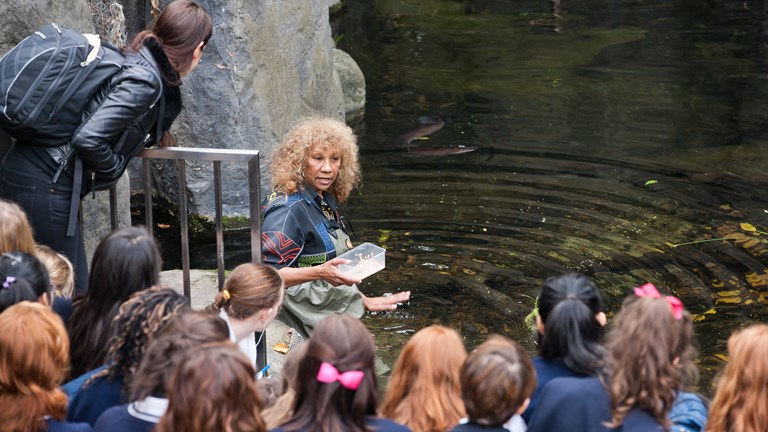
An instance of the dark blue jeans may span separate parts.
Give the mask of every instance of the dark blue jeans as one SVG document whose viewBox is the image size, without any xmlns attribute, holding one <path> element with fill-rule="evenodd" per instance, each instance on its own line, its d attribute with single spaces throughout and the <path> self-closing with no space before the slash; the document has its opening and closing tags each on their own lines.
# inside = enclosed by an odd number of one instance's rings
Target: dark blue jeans
<svg viewBox="0 0 768 432">
<path fill-rule="evenodd" d="M 0 171 L 0 197 L 17 203 L 26 213 L 33 230 L 36 242 L 46 245 L 63 254 L 71 261 L 75 270 L 75 295 L 88 290 L 88 266 L 79 220 L 73 237 L 66 237 L 72 193 L 70 184 L 53 184 L 50 176 L 19 154 L 15 152 L 8 156 L 5 164 Z"/>
</svg>

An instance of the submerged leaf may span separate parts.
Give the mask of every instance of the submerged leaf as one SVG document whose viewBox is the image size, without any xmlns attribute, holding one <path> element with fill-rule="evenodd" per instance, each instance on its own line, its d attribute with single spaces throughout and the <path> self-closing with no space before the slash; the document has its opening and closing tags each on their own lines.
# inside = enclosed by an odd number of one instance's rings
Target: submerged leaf
<svg viewBox="0 0 768 432">
<path fill-rule="evenodd" d="M 754 232 L 758 230 L 753 226 L 753 225 L 749 223 L 744 222 L 739 224 L 742 230 L 750 232 Z"/>
<path fill-rule="evenodd" d="M 717 305 L 718 304 L 722 303 L 729 304 L 738 304 L 742 303 L 742 298 L 740 297 L 721 297 L 716 300 Z"/>
<path fill-rule="evenodd" d="M 656 180 L 649 180 L 644 183 L 644 186 L 647 186 L 652 185 L 658 183 L 658 181 Z"/>
</svg>

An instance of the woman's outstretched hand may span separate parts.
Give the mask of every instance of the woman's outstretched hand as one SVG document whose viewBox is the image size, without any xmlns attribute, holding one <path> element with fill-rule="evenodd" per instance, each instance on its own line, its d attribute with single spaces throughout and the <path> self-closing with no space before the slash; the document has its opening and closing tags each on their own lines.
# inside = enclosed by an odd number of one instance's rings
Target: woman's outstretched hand
<svg viewBox="0 0 768 432">
<path fill-rule="evenodd" d="M 387 296 L 375 297 L 368 297 L 362 294 L 363 303 L 366 310 L 373 312 L 396 310 L 398 303 L 407 302 L 410 298 L 410 291 L 406 291 L 400 292 Z"/>
</svg>

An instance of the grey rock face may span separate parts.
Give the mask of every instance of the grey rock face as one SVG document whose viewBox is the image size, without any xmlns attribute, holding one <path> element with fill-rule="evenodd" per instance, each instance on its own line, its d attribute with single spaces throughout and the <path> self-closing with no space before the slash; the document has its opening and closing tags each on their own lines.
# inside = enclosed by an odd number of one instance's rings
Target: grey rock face
<svg viewBox="0 0 768 432">
<path fill-rule="evenodd" d="M 94 26 L 87 0 L 0 0 L 0 41 L 0 53 L 4 53 L 38 28 L 48 23 L 53 22 L 85 32 L 94 32 Z"/>
<path fill-rule="evenodd" d="M 364 74 L 352 57 L 347 53 L 338 49 L 334 49 L 334 66 L 339 76 L 343 92 L 344 108 L 347 121 L 351 121 L 359 119 L 364 113 L 366 98 L 366 87 Z"/>
</svg>

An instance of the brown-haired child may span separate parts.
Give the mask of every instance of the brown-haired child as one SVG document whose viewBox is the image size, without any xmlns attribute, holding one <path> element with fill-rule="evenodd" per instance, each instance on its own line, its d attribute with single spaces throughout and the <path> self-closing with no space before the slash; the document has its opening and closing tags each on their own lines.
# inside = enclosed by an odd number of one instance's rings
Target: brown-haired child
<svg viewBox="0 0 768 432">
<path fill-rule="evenodd" d="M 527 406 L 536 384 L 536 376 L 530 357 L 526 351 L 516 343 L 503 336 L 493 335 L 468 356 L 460 372 L 461 392 L 469 422 L 453 427 L 452 432 L 489 431 L 509 432 L 504 425 L 516 415 L 522 413 Z"/>
</svg>

